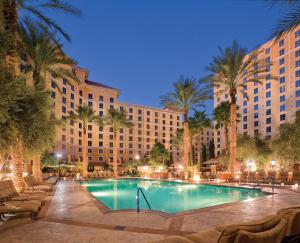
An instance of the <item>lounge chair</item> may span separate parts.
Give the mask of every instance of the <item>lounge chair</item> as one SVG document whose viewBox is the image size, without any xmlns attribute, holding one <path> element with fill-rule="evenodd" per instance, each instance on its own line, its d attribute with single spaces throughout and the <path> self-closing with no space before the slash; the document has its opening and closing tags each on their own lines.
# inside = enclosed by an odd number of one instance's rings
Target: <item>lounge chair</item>
<svg viewBox="0 0 300 243">
<path fill-rule="evenodd" d="M 251 222 L 225 226 L 221 226 L 214 229 L 203 232 L 187 235 L 183 237 L 179 237 L 175 236 L 164 238 L 154 242 L 158 243 L 162 243 L 166 242 L 171 243 L 192 243 L 190 242 L 197 243 L 251 243 L 279 243 L 285 236 L 286 231 L 287 227 L 287 222 L 283 219 L 278 216 L 269 216 L 260 220 Z"/>
<path fill-rule="evenodd" d="M 33 190 L 39 190 L 49 192 L 53 191 L 52 190 L 52 185 L 46 184 L 37 183 L 35 180 L 33 176 L 27 176 L 25 177 L 24 178 L 25 182 L 28 188 L 29 188 Z"/>
<path fill-rule="evenodd" d="M 39 210 L 39 208 L 37 204 L 31 201 L 9 201 L 7 202 L 1 202 L 0 205 L 0 217 L 4 217 L 4 214 L 9 213 L 15 214 L 19 213 L 23 213 L 27 212 L 31 213 L 31 218 L 34 219 L 37 217 Z"/>
<path fill-rule="evenodd" d="M 288 208 L 280 209 L 277 213 L 278 216 L 286 220 L 288 224 L 287 228 L 286 235 L 284 242 L 300 242 L 300 204 L 297 208 L 297 206 Z"/>
</svg>

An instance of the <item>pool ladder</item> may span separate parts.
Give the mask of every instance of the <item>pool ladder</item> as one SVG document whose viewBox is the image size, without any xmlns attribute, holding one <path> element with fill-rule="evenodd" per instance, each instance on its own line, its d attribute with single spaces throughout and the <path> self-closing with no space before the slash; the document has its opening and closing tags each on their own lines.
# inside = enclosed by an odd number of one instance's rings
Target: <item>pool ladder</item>
<svg viewBox="0 0 300 243">
<path fill-rule="evenodd" d="M 140 210 L 140 193 L 141 191 L 141 195 L 142 195 L 150 210 L 151 210 L 151 208 L 149 203 L 141 187 L 138 187 L 137 190 L 136 201 L 137 199 L 137 211 L 139 214 Z"/>
</svg>

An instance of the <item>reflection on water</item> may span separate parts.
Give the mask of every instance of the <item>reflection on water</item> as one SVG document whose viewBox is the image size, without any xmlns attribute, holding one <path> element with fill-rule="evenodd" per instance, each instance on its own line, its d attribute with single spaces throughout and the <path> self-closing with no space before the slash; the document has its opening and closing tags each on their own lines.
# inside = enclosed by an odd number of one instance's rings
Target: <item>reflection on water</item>
<svg viewBox="0 0 300 243">
<path fill-rule="evenodd" d="M 177 182 L 171 182 L 150 180 L 134 179 L 124 179 L 116 180 L 111 179 L 107 180 L 92 180 L 82 184 L 90 192 L 99 200 L 112 210 L 127 209 L 136 209 L 136 198 L 137 188 L 141 187 L 150 204 L 152 209 L 170 213 L 174 213 L 182 211 L 196 209 L 242 200 L 253 200 L 253 198 L 265 195 L 260 191 L 241 188 L 235 188 L 197 184 L 188 184 Z M 141 196 L 140 201 L 140 205 L 141 209 L 149 209 Z"/>
</svg>

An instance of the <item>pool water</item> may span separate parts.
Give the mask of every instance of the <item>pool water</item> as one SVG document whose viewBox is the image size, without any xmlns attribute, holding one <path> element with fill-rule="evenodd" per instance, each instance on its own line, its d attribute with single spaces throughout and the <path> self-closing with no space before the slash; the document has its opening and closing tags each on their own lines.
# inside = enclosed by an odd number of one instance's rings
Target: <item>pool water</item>
<svg viewBox="0 0 300 243">
<path fill-rule="evenodd" d="M 87 191 L 109 208 L 110 210 L 131 209 L 136 209 L 137 207 L 136 197 L 137 193 L 137 188 L 141 187 L 152 209 L 168 213 L 176 213 L 184 211 L 213 206 L 233 202 L 245 200 L 251 200 L 257 197 L 263 196 L 265 194 L 260 190 L 252 189 L 217 186 L 201 184 L 187 184 L 187 183 L 152 180 L 136 179 L 119 179 L 117 180 L 111 179 L 105 180 L 91 180 L 87 182 L 82 182 L 81 185 L 86 187 Z M 140 193 L 140 209 L 149 209 L 144 199 Z"/>
</svg>

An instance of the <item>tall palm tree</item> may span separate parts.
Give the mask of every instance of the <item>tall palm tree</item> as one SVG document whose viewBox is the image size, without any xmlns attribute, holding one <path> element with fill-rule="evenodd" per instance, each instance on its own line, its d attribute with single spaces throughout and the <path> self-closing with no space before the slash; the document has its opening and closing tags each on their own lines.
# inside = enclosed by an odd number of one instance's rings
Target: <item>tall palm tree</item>
<svg viewBox="0 0 300 243">
<path fill-rule="evenodd" d="M 26 66 L 29 73 L 32 77 L 33 83 L 35 90 L 46 91 L 46 85 L 49 75 L 67 80 L 71 79 L 78 83 L 80 82 L 74 73 L 70 70 L 70 66 L 76 64 L 76 62 L 70 58 L 66 56 L 58 42 L 54 42 L 53 40 L 45 30 L 36 28 L 31 22 L 25 21 L 25 25 L 20 25 L 20 35 L 22 39 L 21 53 L 26 59 Z M 34 151 L 32 155 L 33 159 L 33 174 L 37 181 L 41 181 L 42 177 L 41 178 L 40 161 L 41 155 L 48 147 L 48 143 L 44 148 L 41 143 Z M 54 118 L 48 115 L 44 122 L 48 121 L 50 127 L 53 122 Z M 49 111 L 53 109 L 48 105 Z M 58 85 L 52 80 L 53 81 L 58 89 Z M 49 94 L 48 100 L 51 99 Z"/>
<path fill-rule="evenodd" d="M 297 0 L 266 0 L 267 4 L 273 7 L 277 5 L 280 5 L 281 7 L 285 7 L 289 8 L 289 12 L 282 18 L 279 20 L 277 26 L 273 31 L 271 35 L 272 38 L 276 38 L 276 40 L 278 40 L 284 36 L 286 34 L 294 30 L 300 23 L 300 2 Z"/>
<path fill-rule="evenodd" d="M 197 152 L 198 167 L 199 172 L 201 169 L 202 151 L 202 146 L 201 135 L 203 134 L 203 130 L 211 126 L 211 120 L 208 118 L 206 113 L 204 112 L 206 111 L 195 111 L 194 116 L 190 118 L 189 122 L 192 124 L 196 134 L 197 134 L 197 147 L 198 153 Z"/>
<path fill-rule="evenodd" d="M 58 32 L 66 39 L 70 42 L 70 37 L 63 29 L 63 28 L 52 19 L 45 15 L 45 11 L 52 10 L 56 12 L 61 12 L 79 16 L 82 12 L 67 1 L 55 0 L 0 0 L 0 9 L 2 18 L 3 25 L 6 32 L 10 34 L 11 40 L 10 45 L 7 51 L 6 60 L 7 58 L 7 65 L 14 74 L 17 74 L 18 65 L 17 56 L 17 50 L 19 38 L 18 34 L 18 30 L 21 23 L 25 20 L 29 20 L 36 26 L 46 29 L 54 30 Z"/>
<path fill-rule="evenodd" d="M 82 141 L 82 152 L 83 172 L 83 177 L 87 177 L 88 173 L 87 169 L 88 165 L 87 156 L 87 134 L 88 124 L 93 122 L 97 122 L 99 121 L 99 117 L 95 115 L 95 111 L 89 106 L 85 104 L 82 106 L 77 106 L 75 113 L 70 113 L 68 119 L 74 122 L 81 123 L 82 125 L 83 132 Z"/>
<path fill-rule="evenodd" d="M 103 122 L 105 126 L 106 125 L 110 126 L 113 130 L 113 162 L 114 178 L 118 178 L 118 170 L 117 172 L 118 166 L 118 161 L 119 153 L 118 149 L 119 139 L 119 133 L 120 129 L 126 128 L 130 128 L 134 125 L 133 124 L 130 120 L 127 119 L 126 112 L 124 111 L 120 111 L 114 108 L 110 108 L 112 109 L 109 109 L 107 115 L 103 118 Z"/>
<path fill-rule="evenodd" d="M 229 146 L 228 139 L 229 132 L 230 116 L 230 102 L 228 101 L 223 101 L 225 102 L 221 102 L 214 110 L 214 114 L 213 114 L 216 125 L 215 124 L 216 129 L 218 129 L 223 128 L 224 130 L 225 151 L 226 154 L 228 154 L 229 149 L 228 144 Z"/>
<path fill-rule="evenodd" d="M 182 154 L 183 150 L 183 129 L 180 129 L 176 132 L 175 136 L 172 137 L 171 142 L 171 146 L 176 148 L 179 149 L 179 150 Z"/>
<path fill-rule="evenodd" d="M 236 163 L 236 151 L 237 129 L 237 110 L 236 97 L 238 92 L 242 93 L 244 96 L 248 97 L 246 91 L 248 83 L 255 82 L 260 83 L 266 78 L 266 68 L 270 63 L 266 64 L 264 60 L 258 60 L 257 57 L 258 53 L 254 52 L 247 55 L 247 50 L 239 45 L 237 41 L 233 41 L 232 45 L 224 49 L 220 49 L 220 55 L 213 57 L 213 61 L 209 65 L 207 69 L 211 74 L 204 79 L 204 80 L 208 81 L 214 85 L 216 89 L 215 95 L 219 95 L 225 92 L 228 92 L 230 97 L 230 166 L 230 171 L 234 174 Z M 274 77 L 270 78 L 274 80 Z"/>
<path fill-rule="evenodd" d="M 188 120 L 188 116 L 190 109 L 195 108 L 200 106 L 204 106 L 204 102 L 211 98 L 211 91 L 210 87 L 206 86 L 201 88 L 199 82 L 192 78 L 191 79 L 182 77 L 178 81 L 173 83 L 174 91 L 167 94 L 168 95 L 161 96 L 161 104 L 166 108 L 176 109 L 182 112 L 184 116 L 184 134 L 183 155 L 184 171 L 187 177 L 188 172 L 189 160 L 189 154 L 190 144 L 189 135 Z"/>
</svg>

